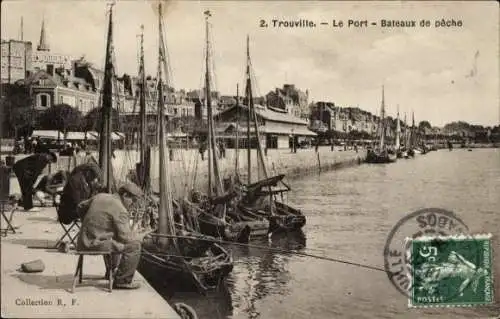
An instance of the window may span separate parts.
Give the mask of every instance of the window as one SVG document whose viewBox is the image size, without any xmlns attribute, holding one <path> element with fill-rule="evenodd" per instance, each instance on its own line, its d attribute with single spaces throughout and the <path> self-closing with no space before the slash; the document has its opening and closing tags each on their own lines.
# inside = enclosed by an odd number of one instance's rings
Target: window
<svg viewBox="0 0 500 319">
<path fill-rule="evenodd" d="M 79 108 L 82 109 L 83 109 L 83 101 L 81 98 L 79 101 Z"/>
<path fill-rule="evenodd" d="M 46 94 L 41 94 L 40 97 L 40 106 L 43 107 L 47 107 L 49 106 L 49 102 L 48 95 Z"/>
</svg>

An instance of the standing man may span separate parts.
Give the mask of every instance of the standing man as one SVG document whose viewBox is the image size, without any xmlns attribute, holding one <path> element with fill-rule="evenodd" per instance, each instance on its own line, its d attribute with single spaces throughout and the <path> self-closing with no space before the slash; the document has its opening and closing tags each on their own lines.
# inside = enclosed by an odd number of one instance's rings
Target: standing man
<svg viewBox="0 0 500 319">
<path fill-rule="evenodd" d="M 204 154 L 206 150 L 207 147 L 206 146 L 205 141 L 202 141 L 201 143 L 200 141 L 199 152 L 201 154 L 201 158 L 203 162 L 204 160 Z"/>
<path fill-rule="evenodd" d="M 36 211 L 33 206 L 34 185 L 38 177 L 49 163 L 57 163 L 57 156 L 51 152 L 47 152 L 45 153 L 39 153 L 29 156 L 18 161 L 13 166 L 13 170 L 18 180 L 22 195 L 23 206 L 26 211 Z"/>
<path fill-rule="evenodd" d="M 113 265 L 116 265 L 119 259 L 118 269 L 116 274 L 113 288 L 118 289 L 136 289 L 140 287 L 140 284 L 132 281 L 140 260 L 141 247 L 141 243 L 134 235 L 130 227 L 130 216 L 128 210 L 143 194 L 142 190 L 136 185 L 132 183 L 128 183 L 118 190 L 118 195 L 105 193 L 100 193 L 78 205 L 79 214 L 84 217 L 77 244 L 78 250 L 107 251 L 111 251 L 121 255 L 121 258 L 113 258 Z"/>
</svg>

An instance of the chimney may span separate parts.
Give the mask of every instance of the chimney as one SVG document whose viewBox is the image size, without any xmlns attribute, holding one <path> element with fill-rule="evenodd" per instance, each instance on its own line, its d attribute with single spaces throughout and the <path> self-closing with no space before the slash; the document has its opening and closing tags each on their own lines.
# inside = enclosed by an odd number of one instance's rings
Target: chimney
<svg viewBox="0 0 500 319">
<path fill-rule="evenodd" d="M 52 76 L 54 76 L 54 65 L 50 64 L 49 63 L 46 67 L 46 69 L 47 73 L 51 75 Z"/>
</svg>

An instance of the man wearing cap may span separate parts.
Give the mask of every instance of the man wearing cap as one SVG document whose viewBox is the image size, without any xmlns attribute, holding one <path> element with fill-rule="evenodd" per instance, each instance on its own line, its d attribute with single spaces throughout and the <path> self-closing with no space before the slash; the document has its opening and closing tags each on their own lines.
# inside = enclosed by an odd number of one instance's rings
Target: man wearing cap
<svg viewBox="0 0 500 319">
<path fill-rule="evenodd" d="M 134 202 L 138 200 L 143 194 L 141 189 L 132 182 L 121 187 L 118 191 L 118 195 L 105 193 L 100 193 L 85 201 L 81 202 L 78 206 L 79 214 L 84 217 L 76 248 L 83 251 L 87 250 L 96 251 L 110 251 L 118 253 L 121 257 L 118 265 L 118 269 L 115 275 L 114 288 L 119 289 L 137 289 L 141 285 L 132 281 L 134 275 L 140 259 L 141 243 L 133 234 L 130 227 L 130 216 L 128 210 Z M 115 266 L 117 260 L 113 260 Z"/>
<path fill-rule="evenodd" d="M 13 166 L 13 170 L 18 180 L 22 195 L 23 206 L 26 211 L 35 211 L 33 204 L 34 184 L 39 176 L 48 164 L 57 162 L 57 156 L 51 152 L 47 152 L 45 153 L 37 153 L 19 160 Z"/>
</svg>

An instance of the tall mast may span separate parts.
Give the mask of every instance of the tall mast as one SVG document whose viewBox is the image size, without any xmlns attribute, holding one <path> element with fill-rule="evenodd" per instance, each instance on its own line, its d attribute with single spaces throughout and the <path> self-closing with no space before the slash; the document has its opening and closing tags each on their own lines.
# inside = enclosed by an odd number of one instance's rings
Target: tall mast
<svg viewBox="0 0 500 319">
<path fill-rule="evenodd" d="M 145 27 L 141 24 L 140 49 L 140 94 L 139 98 L 140 108 L 140 157 L 141 164 L 145 162 L 146 133 L 146 103 L 145 99 L 146 83 L 145 71 L 144 60 L 144 53 L 143 46 L 144 36 L 143 32 Z"/>
<path fill-rule="evenodd" d="M 99 165 L 103 174 L 103 183 L 107 192 L 111 194 L 112 188 L 112 172 L 110 156 L 111 152 L 111 125 L 112 103 L 112 81 L 113 73 L 112 50 L 113 24 L 112 20 L 114 3 L 109 5 L 110 6 L 106 53 L 105 68 L 102 100 L 100 136 L 99 161 Z"/>
<path fill-rule="evenodd" d="M 396 134 L 396 139 L 395 144 L 396 149 L 399 149 L 400 147 L 400 133 L 401 129 L 400 127 L 399 110 L 399 105 L 398 103 L 397 110 L 397 117 Z"/>
<path fill-rule="evenodd" d="M 256 148 L 258 168 L 262 168 L 264 174 L 264 178 L 268 177 L 266 166 L 264 160 L 264 156 L 261 145 L 260 140 L 260 134 L 259 134 L 257 118 L 254 104 L 252 92 L 251 77 L 250 69 L 251 63 L 249 51 L 249 39 L 247 36 L 247 43 L 248 65 L 248 90 L 250 98 L 249 101 L 249 109 L 251 112 L 252 119 L 254 124 L 254 129 L 257 142 Z M 260 174 L 260 169 L 258 169 L 258 173 Z"/>
<path fill-rule="evenodd" d="M 144 191 L 147 191 L 149 187 L 149 161 L 147 141 L 146 100 L 146 93 L 147 87 L 145 71 L 144 52 L 143 44 L 144 42 L 144 27 L 145 26 L 141 25 L 140 48 L 140 64 L 139 68 L 140 84 L 139 100 L 140 108 L 140 137 L 139 144 L 140 156 L 140 160 L 138 172 L 138 180 L 141 187 Z"/>
<path fill-rule="evenodd" d="M 211 15 L 209 10 L 204 12 L 205 16 L 205 31 L 206 43 L 205 62 L 206 66 L 205 79 L 205 98 L 207 109 L 207 113 L 208 135 L 207 134 L 208 142 L 208 196 L 212 196 L 213 187 L 212 185 L 213 159 L 212 154 L 213 156 L 212 149 L 216 146 L 212 144 L 212 118 L 211 95 L 210 81 L 209 60 L 209 24 L 208 19 Z"/>
<path fill-rule="evenodd" d="M 158 227 L 158 233 L 163 234 L 168 234 L 173 235 L 175 232 L 175 224 L 173 216 L 173 212 L 170 175 L 169 169 L 169 165 L 167 161 L 168 152 L 168 145 L 166 135 L 165 103 L 163 93 L 162 68 L 162 63 L 165 71 L 168 72 L 168 68 L 166 64 L 166 52 L 163 39 L 162 16 L 162 5 L 160 1 L 158 5 L 158 21 L 159 35 L 158 80 L 157 104 L 159 128 L 159 189 L 160 193 L 159 200 L 159 207 L 158 214 L 159 218 Z M 167 87 L 169 87 L 169 79 L 168 74 L 165 74 Z M 174 245 L 176 245 L 176 241 L 173 239 Z M 166 242 L 162 242 L 162 245 L 166 245 Z"/>
<path fill-rule="evenodd" d="M 236 152 L 235 170 L 237 177 L 239 174 L 239 116 L 238 116 L 237 115 L 236 132 L 236 146 L 235 144 Z M 239 115 L 239 84 L 237 82 L 236 89 L 237 93 L 236 100 L 236 109 Z"/>
<path fill-rule="evenodd" d="M 247 77 L 246 82 L 246 97 L 248 110 L 247 119 L 247 177 L 247 183 L 250 184 L 251 182 L 251 144 L 250 125 L 252 114 L 251 109 L 251 105 L 253 101 L 252 93 L 251 88 L 250 65 L 249 41 L 249 36 L 247 34 L 247 68 L 246 73 Z"/>
<path fill-rule="evenodd" d="M 381 149 L 382 149 L 384 145 L 385 133 L 385 101 L 384 90 L 384 86 L 382 86 L 382 97 L 381 108 L 380 121 L 380 125 L 381 129 L 380 130 L 381 132 L 380 145 L 379 145 Z"/>
<path fill-rule="evenodd" d="M 416 144 L 416 135 L 415 124 L 414 115 L 414 111 L 412 111 L 412 121 L 411 132 L 410 130 L 411 138 L 410 136 L 412 146 Z"/>
<path fill-rule="evenodd" d="M 211 73 L 209 68 L 210 64 L 210 53 L 209 30 L 209 23 L 208 18 L 212 16 L 209 10 L 205 11 L 206 21 L 206 91 L 207 111 L 209 134 L 208 133 L 209 141 L 209 175 L 209 191 L 208 193 L 210 197 L 213 192 L 213 185 L 215 181 L 215 188 L 216 196 L 221 195 L 223 189 L 222 184 L 221 175 L 220 177 L 218 162 L 216 150 L 216 142 L 215 129 L 214 125 L 213 118 L 211 95 L 210 77 Z M 211 176 L 213 172 L 213 181 Z"/>
<path fill-rule="evenodd" d="M 163 195 L 166 191 L 165 187 L 166 177 L 164 169 L 165 167 L 165 153 L 164 144 L 165 140 L 164 136 L 165 122 L 164 107 L 165 105 L 163 96 L 162 77 L 162 71 L 161 66 L 163 58 L 162 45 L 162 5 L 159 1 L 158 8 L 158 18 L 159 40 L 158 63 L 157 106 L 159 126 L 159 185 L 160 191 L 159 216 L 158 233 L 163 234 L 167 233 L 167 220 L 166 215 L 167 213 L 165 199 Z"/>
</svg>

